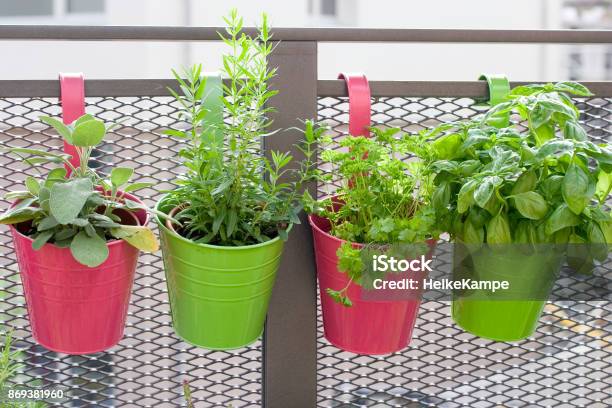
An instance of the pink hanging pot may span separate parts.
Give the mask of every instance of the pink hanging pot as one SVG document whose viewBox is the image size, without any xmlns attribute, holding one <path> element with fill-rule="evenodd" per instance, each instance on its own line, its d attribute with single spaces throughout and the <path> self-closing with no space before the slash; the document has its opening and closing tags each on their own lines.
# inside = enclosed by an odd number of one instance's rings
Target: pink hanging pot
<svg viewBox="0 0 612 408">
<path fill-rule="evenodd" d="M 312 228 L 318 280 L 319 285 L 325 338 L 331 343 L 343 350 L 360 354 L 377 355 L 397 352 L 407 347 L 411 339 L 420 303 L 419 297 L 396 299 L 372 299 L 362 294 L 363 288 L 354 282 L 350 283 L 347 274 L 339 270 L 337 251 L 345 241 L 331 235 L 331 225 L 329 220 L 316 215 L 309 215 L 309 222 Z M 356 136 L 368 136 L 371 117 L 370 91 L 367 79 L 363 74 L 341 74 L 339 77 L 346 80 L 349 96 L 349 134 Z M 353 305 L 348 307 L 338 303 L 326 292 L 328 288 L 336 291 L 348 286 L 347 294 Z M 352 243 L 353 248 L 363 248 L 364 244 Z"/>
<path fill-rule="evenodd" d="M 27 307 L 32 335 L 37 343 L 50 350 L 68 354 L 87 354 L 103 351 L 117 344 L 123 336 L 129 302 L 139 250 L 123 240 L 114 240 L 107 242 L 109 256 L 101 265 L 92 268 L 79 263 L 72 255 L 70 248 L 62 248 L 50 243 L 45 244 L 38 250 L 32 249 L 33 239 L 26 234 L 30 229 L 29 222 L 9 226 L 13 240 Z M 64 124 L 70 124 L 84 114 L 84 82 L 81 74 L 60 74 L 61 99 Z M 114 214 L 120 217 L 123 225 L 147 225 L 148 213 L 144 210 L 131 211 L 115 210 Z M 65 144 L 64 151 L 72 156 L 73 165 L 78 165 L 75 147 Z M 140 200 L 130 194 L 119 192 L 123 197 L 142 204 Z"/>
<path fill-rule="evenodd" d="M 61 248 L 51 244 L 45 244 L 39 251 L 32 248 L 33 240 L 19 230 L 24 225 L 9 226 L 12 235 L 26 302 L 32 335 L 37 343 L 50 350 L 68 354 L 87 354 L 103 351 L 117 344 L 123 336 L 129 302 L 139 250 L 122 240 L 108 242 L 109 255 L 107 260 L 98 267 L 91 268 L 78 263 L 73 257 L 69 248 Z M 133 224 L 146 225 L 149 215 L 143 209 L 132 214 L 138 219 L 133 220 Z M 137 198 L 124 192 L 124 197 L 137 202 L 141 202 Z"/>
<path fill-rule="evenodd" d="M 312 228 L 323 319 L 325 338 L 338 348 L 359 354 L 377 355 L 395 353 L 407 347 L 411 340 L 420 304 L 418 299 L 379 301 L 363 300 L 362 287 L 354 283 L 350 283 L 347 294 L 351 300 L 353 306 L 347 307 L 334 301 L 326 292 L 327 287 L 336 290 L 346 287 L 349 282 L 347 275 L 339 270 L 337 252 L 344 241 L 329 234 L 331 226 L 327 219 L 314 215 L 309 215 L 309 222 Z M 363 248 L 363 244 L 353 243 L 353 248 Z"/>
</svg>

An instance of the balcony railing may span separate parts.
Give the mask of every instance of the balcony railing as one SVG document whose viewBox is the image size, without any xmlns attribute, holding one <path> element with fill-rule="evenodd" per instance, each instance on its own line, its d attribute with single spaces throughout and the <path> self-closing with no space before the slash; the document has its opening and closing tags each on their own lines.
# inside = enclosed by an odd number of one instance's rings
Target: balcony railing
<svg viewBox="0 0 612 408">
<path fill-rule="evenodd" d="M 285 250 L 262 341 L 236 352 L 207 351 L 185 344 L 173 335 L 161 255 L 141 254 L 124 340 L 110 351 L 87 356 L 69 356 L 51 352 L 35 344 L 30 336 L 20 281 L 9 235 L 4 231 L 0 238 L 0 324 L 6 329 L 13 329 L 26 364 L 16 381 L 30 386 L 65 387 L 70 399 L 62 406 L 147 407 L 175 407 L 183 404 L 181 380 L 189 379 L 197 407 L 217 406 L 282 408 L 321 407 L 418 407 L 489 407 L 500 406 L 603 407 L 612 405 L 609 384 L 612 315 L 609 290 L 602 302 L 565 301 L 548 303 L 536 334 L 526 341 L 509 344 L 480 339 L 458 329 L 451 320 L 448 301 L 423 302 L 411 346 L 403 352 L 383 357 L 360 356 L 340 351 L 323 340 L 316 289 L 316 279 L 309 227 L 305 223 L 295 227 Z M 275 99 L 275 126 L 286 129 L 299 125 L 299 119 L 316 118 L 329 124 L 338 138 L 345 133 L 348 114 L 347 94 L 343 81 L 317 79 L 317 43 L 322 42 L 606 43 L 612 42 L 612 31 L 411 30 L 275 29 L 275 39 L 281 40 L 269 63 L 280 68 L 273 85 L 282 91 Z M 160 134 L 175 123 L 177 108 L 166 87 L 177 87 L 173 80 L 158 79 L 86 80 L 87 111 L 106 119 L 129 118 L 111 136 L 96 159 L 103 171 L 106 163 L 118 162 L 135 168 L 140 180 L 155 182 L 155 188 L 140 191 L 147 204 L 153 204 L 161 191 L 172 187 L 171 181 L 181 172 L 176 156 L 181 142 Z M 475 100 L 488 97 L 485 82 L 372 81 L 373 122 L 398 126 L 410 131 L 477 114 Z M 60 138 L 37 120 L 40 114 L 60 115 L 58 81 L 0 80 L 0 142 L 8 146 L 61 148 Z M 216 41 L 218 28 L 2 26 L 0 40 L 133 41 Z M 584 82 L 597 96 L 579 100 L 583 121 L 594 140 L 610 142 L 612 134 L 612 82 Z M 0 182 L 5 192 L 20 184 L 32 170 L 6 156 L 0 156 Z M 266 139 L 264 150 L 293 151 L 303 135 L 296 131 L 286 131 Z M 602 276 L 609 280 L 612 270 L 609 262 L 603 266 Z"/>
</svg>

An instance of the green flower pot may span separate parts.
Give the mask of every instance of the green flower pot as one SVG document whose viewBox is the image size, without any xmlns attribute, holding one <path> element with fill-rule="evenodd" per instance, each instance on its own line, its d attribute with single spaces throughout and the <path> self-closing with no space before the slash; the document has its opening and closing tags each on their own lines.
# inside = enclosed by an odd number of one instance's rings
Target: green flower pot
<svg viewBox="0 0 612 408">
<path fill-rule="evenodd" d="M 477 336 L 498 341 L 518 341 L 527 338 L 533 334 L 547 299 L 551 291 L 561 266 L 562 256 L 551 247 L 547 250 L 528 255 L 514 247 L 508 246 L 503 251 L 486 248 L 476 251 L 455 250 L 454 263 L 454 274 L 481 280 L 493 280 L 508 281 L 510 286 L 508 290 L 494 292 L 479 290 L 470 290 L 460 294 L 454 293 L 452 304 L 452 316 L 454 321 L 465 330 Z M 459 257 L 456 252 L 463 252 Z"/>
<path fill-rule="evenodd" d="M 229 247 L 199 244 L 182 237 L 166 227 L 165 223 L 158 217 L 164 263 L 174 329 L 179 336 L 188 343 L 208 349 L 223 350 L 244 347 L 257 340 L 262 334 L 270 297 L 274 284 L 284 245 L 279 237 L 262 244 L 237 247 Z M 167 213 L 170 209 L 163 198 L 157 205 L 157 210 Z"/>
</svg>

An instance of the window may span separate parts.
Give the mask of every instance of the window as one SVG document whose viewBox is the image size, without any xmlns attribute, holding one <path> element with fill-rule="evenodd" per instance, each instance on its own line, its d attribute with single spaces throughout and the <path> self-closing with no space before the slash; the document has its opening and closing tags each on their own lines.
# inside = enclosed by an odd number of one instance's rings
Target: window
<svg viewBox="0 0 612 408">
<path fill-rule="evenodd" d="M 100 13 L 104 12 L 104 0 L 67 0 L 66 6 L 67 8 L 67 13 Z"/>
<path fill-rule="evenodd" d="M 0 0 L 0 17 L 41 16 L 49 16 L 53 15 L 54 1 L 52 0 Z"/>
</svg>

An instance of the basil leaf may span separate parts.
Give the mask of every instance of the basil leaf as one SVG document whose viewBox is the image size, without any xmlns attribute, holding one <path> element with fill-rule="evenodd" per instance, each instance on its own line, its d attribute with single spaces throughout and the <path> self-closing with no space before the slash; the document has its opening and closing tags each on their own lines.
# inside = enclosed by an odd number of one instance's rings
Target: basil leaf
<svg viewBox="0 0 612 408">
<path fill-rule="evenodd" d="M 512 243 L 512 239 L 509 224 L 505 214 L 499 213 L 490 220 L 487 226 L 487 244 L 508 244 Z"/>
<path fill-rule="evenodd" d="M 578 215 L 581 214 L 584 209 L 588 204 L 591 198 L 589 191 L 589 187 L 590 181 L 588 176 L 581 167 L 571 162 L 564 177 L 562 185 L 562 194 L 564 199 L 571 211 Z"/>
<path fill-rule="evenodd" d="M 512 196 L 516 208 L 523 217 L 535 220 L 541 219 L 548 213 L 548 205 L 542 196 L 536 192 L 532 191 L 530 191 L 523 193 Z"/>
<path fill-rule="evenodd" d="M 555 232 L 567 227 L 575 226 L 580 224 L 581 220 L 576 214 L 572 212 L 566 204 L 561 204 L 552 214 L 546 222 L 546 232 L 549 236 L 555 233 Z"/>
</svg>

